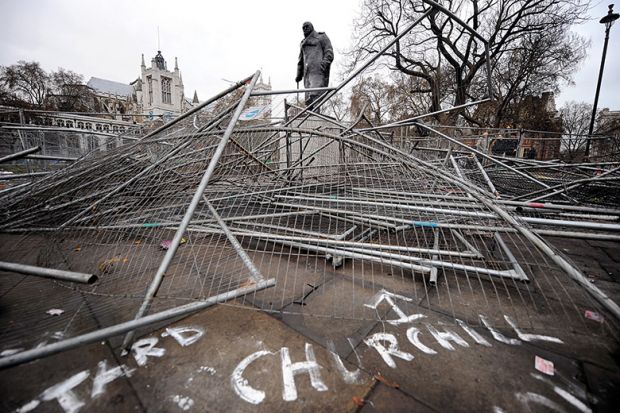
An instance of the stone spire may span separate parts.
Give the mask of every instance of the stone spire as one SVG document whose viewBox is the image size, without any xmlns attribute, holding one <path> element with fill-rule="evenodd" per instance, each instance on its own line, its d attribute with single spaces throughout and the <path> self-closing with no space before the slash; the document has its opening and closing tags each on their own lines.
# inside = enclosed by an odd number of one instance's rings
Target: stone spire
<svg viewBox="0 0 620 413">
<path fill-rule="evenodd" d="M 179 70 L 178 65 L 177 57 L 175 57 L 175 65 L 174 70 L 177 71 Z"/>
<path fill-rule="evenodd" d="M 198 94 L 197 96 L 197 91 L 195 90 L 193 98 L 192 103 L 197 104 L 195 103 L 199 103 Z"/>
<path fill-rule="evenodd" d="M 142 53 L 141 58 L 141 67 L 145 67 L 144 53 L 143 55 Z"/>
</svg>

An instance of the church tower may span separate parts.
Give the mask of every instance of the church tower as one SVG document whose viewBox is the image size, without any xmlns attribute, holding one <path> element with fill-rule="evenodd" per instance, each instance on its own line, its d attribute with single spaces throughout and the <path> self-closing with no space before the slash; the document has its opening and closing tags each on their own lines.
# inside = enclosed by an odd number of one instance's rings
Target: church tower
<svg viewBox="0 0 620 413">
<path fill-rule="evenodd" d="M 156 55 L 151 59 L 151 67 L 147 68 L 145 64 L 144 55 L 142 55 L 141 68 L 141 93 L 138 94 L 138 102 L 143 109 L 143 113 L 148 117 L 163 115 L 164 121 L 168 121 L 179 115 L 183 112 L 185 98 L 182 77 L 178 67 L 177 59 L 175 56 L 175 63 L 173 71 L 169 71 L 167 67 L 167 62 L 159 50 Z"/>
</svg>

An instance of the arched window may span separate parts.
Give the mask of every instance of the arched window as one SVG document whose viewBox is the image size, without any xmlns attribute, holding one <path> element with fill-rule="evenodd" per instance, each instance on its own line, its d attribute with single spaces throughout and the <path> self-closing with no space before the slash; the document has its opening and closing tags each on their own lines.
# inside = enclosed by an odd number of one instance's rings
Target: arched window
<svg viewBox="0 0 620 413">
<path fill-rule="evenodd" d="M 102 125 L 100 124 L 96 124 L 96 130 L 98 131 L 102 131 Z"/>
<path fill-rule="evenodd" d="M 77 127 L 80 129 L 84 129 L 84 122 L 78 121 L 77 123 Z"/>
<path fill-rule="evenodd" d="M 109 125 L 105 124 L 107 125 L 103 125 L 103 131 L 108 132 L 109 132 Z"/>
<path fill-rule="evenodd" d="M 167 104 L 171 104 L 172 103 L 171 96 L 171 79 L 163 76 L 161 77 L 162 95 L 162 102 Z"/>
<path fill-rule="evenodd" d="M 73 128 L 73 121 L 69 120 L 66 123 L 66 127 L 69 128 Z"/>
<path fill-rule="evenodd" d="M 58 119 L 57 122 L 57 126 L 60 127 L 64 127 L 65 125 L 64 120 L 60 119 Z"/>
</svg>

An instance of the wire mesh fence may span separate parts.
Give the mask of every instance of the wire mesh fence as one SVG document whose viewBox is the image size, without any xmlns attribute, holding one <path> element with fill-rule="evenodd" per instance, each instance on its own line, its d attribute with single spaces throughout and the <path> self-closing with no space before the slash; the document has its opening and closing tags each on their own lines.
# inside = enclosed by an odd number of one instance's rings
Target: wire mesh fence
<svg viewBox="0 0 620 413">
<path fill-rule="evenodd" d="M 473 324 L 502 328 L 515 323 L 528 332 L 583 331 L 597 335 L 618 333 L 615 319 L 595 327 L 584 320 L 583 311 L 605 307 L 612 312 L 618 308 L 558 252 L 535 234 L 603 231 L 602 236 L 617 230 L 617 209 L 597 207 L 591 204 L 617 204 L 612 197 L 583 206 L 582 190 L 566 191 L 566 176 L 615 185 L 615 167 L 602 172 L 527 160 L 508 162 L 494 155 L 487 134 L 471 145 L 447 129 L 420 122 L 390 136 L 375 129 L 356 128 L 357 120 L 344 119 L 329 101 L 345 101 L 351 85 L 329 91 L 315 106 L 305 107 L 296 91 L 251 95 L 258 73 L 171 122 L 139 138 L 80 159 L 46 177 L 0 194 L 0 231 L 12 235 L 16 254 L 20 248 L 39 247 L 39 266 L 98 275 L 96 284 L 81 284 L 26 277 L 2 286 L 2 300 L 10 310 L 1 315 L 2 324 L 11 326 L 0 340 L 0 348 L 35 348 L 44 341 L 58 343 L 123 324 L 124 328 L 108 336 L 128 333 L 122 346 L 131 345 L 131 332 L 139 328 L 152 328 L 166 319 L 156 319 L 147 326 L 130 323 L 194 303 L 217 302 L 281 314 L 296 314 L 345 319 L 376 319 L 400 322 L 407 319 L 407 311 L 436 311 Z M 540 190 L 557 204 L 535 205 L 532 198 Z M 63 317 L 49 316 L 50 301 L 62 304 Z M 391 305 L 391 313 L 379 305 L 381 299 Z M 42 288 L 52 301 L 40 299 Z M 425 131 L 421 138 L 408 135 Z M 511 141 L 519 132 L 509 131 Z M 167 319 L 180 315 L 171 311 Z"/>
</svg>

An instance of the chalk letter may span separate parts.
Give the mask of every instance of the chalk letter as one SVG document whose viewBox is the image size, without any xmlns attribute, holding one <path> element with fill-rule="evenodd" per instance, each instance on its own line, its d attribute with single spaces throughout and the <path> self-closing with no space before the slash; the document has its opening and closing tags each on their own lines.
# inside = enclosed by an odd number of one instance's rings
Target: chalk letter
<svg viewBox="0 0 620 413">
<path fill-rule="evenodd" d="M 456 319 L 457 322 L 460 326 L 468 335 L 474 339 L 476 343 L 487 347 L 492 347 L 492 345 L 482 336 L 476 331 L 463 322 L 462 320 Z"/>
<path fill-rule="evenodd" d="M 242 375 L 246 368 L 254 361 L 259 358 L 272 353 L 268 351 L 262 350 L 248 356 L 241 361 L 234 370 L 231 376 L 231 383 L 236 394 L 244 400 L 253 404 L 259 404 L 265 399 L 265 392 L 255 389 L 248 384 L 247 380 L 242 377 Z"/>
<path fill-rule="evenodd" d="M 385 301 L 391 306 L 393 311 L 400 317 L 394 320 L 387 320 L 388 324 L 396 325 L 416 320 L 425 317 L 424 315 L 420 314 L 413 314 L 408 316 L 394 303 L 393 298 L 397 298 L 404 301 L 411 302 L 412 299 L 404 296 L 395 294 L 382 289 L 376 294 L 373 297 L 368 304 L 363 305 L 369 308 L 376 309 L 381 301 Z"/>
<path fill-rule="evenodd" d="M 419 339 L 420 330 L 416 327 L 410 327 L 406 333 L 407 337 L 411 343 L 424 353 L 432 355 L 437 354 L 437 352 L 423 344 Z"/>
<path fill-rule="evenodd" d="M 185 347 L 190 345 L 194 343 L 200 339 L 204 335 L 204 331 L 202 329 L 195 327 L 178 327 L 176 328 L 166 328 L 166 333 L 175 339 L 181 346 Z M 187 336 L 184 336 L 183 333 L 189 333 L 194 333 Z M 164 336 L 165 332 L 161 335 Z"/>
<path fill-rule="evenodd" d="M 547 341 L 556 343 L 563 344 L 563 341 L 558 338 L 550 336 L 530 334 L 523 333 L 519 331 L 517 326 L 515 322 L 511 318 L 506 315 L 504 315 L 505 320 L 507 321 L 517 334 L 520 339 L 527 342 L 534 341 Z"/>
<path fill-rule="evenodd" d="M 513 345 L 520 345 L 521 341 L 517 339 L 508 338 L 492 327 L 483 315 L 479 315 L 480 319 L 485 326 L 491 333 L 495 340 L 506 344 Z"/>
<path fill-rule="evenodd" d="M 389 367 L 396 368 L 396 364 L 392 357 L 394 356 L 410 362 L 414 357 L 413 355 L 399 350 L 397 340 L 394 335 L 387 333 L 376 333 L 365 339 L 364 342 L 370 347 L 374 347 L 378 352 Z M 386 341 L 390 343 L 387 349 L 380 341 Z"/>
<path fill-rule="evenodd" d="M 529 407 L 530 403 L 538 404 L 560 413 L 564 413 L 564 410 L 555 402 L 542 395 L 536 393 L 530 392 L 524 393 L 516 393 L 515 395 L 518 400 L 526 407 L 528 411 L 532 411 Z"/>
<path fill-rule="evenodd" d="M 124 364 L 108 370 L 106 360 L 98 362 L 98 370 L 95 377 L 93 381 L 93 385 L 91 393 L 91 398 L 95 398 L 104 393 L 104 387 L 109 383 L 120 377 L 125 376 L 130 377 L 135 370 L 136 369 L 130 369 L 126 366 Z"/>
<path fill-rule="evenodd" d="M 356 369 L 356 370 L 352 372 L 347 369 L 344 364 L 340 356 L 336 352 L 335 346 L 333 340 L 328 340 L 327 343 L 328 348 L 332 357 L 333 364 L 340 373 L 344 381 L 348 384 L 354 384 L 359 382 L 361 373 L 360 369 Z"/>
<path fill-rule="evenodd" d="M 72 390 L 84 381 L 89 375 L 89 371 L 85 370 L 60 383 L 53 386 L 47 389 L 36 399 L 28 403 L 16 411 L 19 413 L 25 413 L 34 410 L 40 403 L 40 401 L 50 401 L 57 398 L 59 404 L 66 413 L 77 413 L 85 404 Z"/>
<path fill-rule="evenodd" d="M 302 362 L 292 363 L 289 353 L 289 349 L 286 347 L 281 348 L 281 354 L 283 381 L 283 400 L 288 401 L 292 401 L 297 399 L 297 393 L 294 376 L 307 371 L 310 377 L 311 385 L 318 391 L 327 391 L 328 389 L 321 378 L 320 372 L 321 366 L 317 363 L 313 348 L 311 344 L 305 343 L 306 362 Z"/>
<path fill-rule="evenodd" d="M 147 362 L 148 356 L 157 357 L 162 357 L 165 353 L 165 349 L 161 348 L 153 347 L 158 343 L 158 338 L 152 337 L 151 338 L 147 338 L 137 341 L 132 345 L 131 350 L 133 351 L 135 360 L 139 366 L 144 366 Z"/>
<path fill-rule="evenodd" d="M 452 341 L 457 344 L 463 347 L 469 347 L 469 344 L 457 334 L 452 331 L 448 330 L 441 332 L 437 330 L 430 324 L 425 324 L 428 330 L 442 347 L 449 350 L 453 351 L 454 347 L 449 343 Z"/>
</svg>

